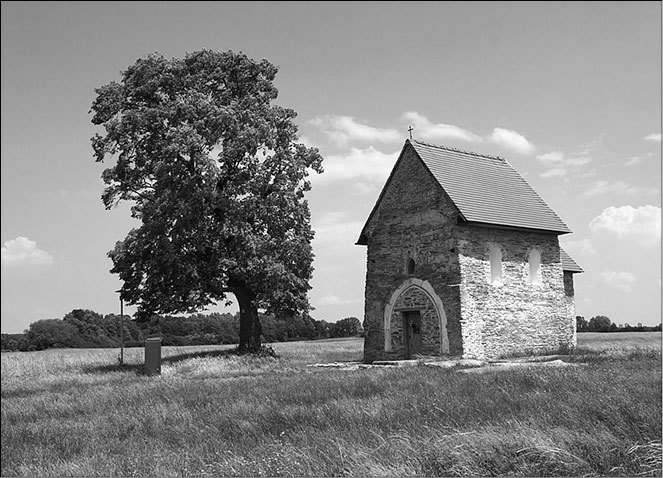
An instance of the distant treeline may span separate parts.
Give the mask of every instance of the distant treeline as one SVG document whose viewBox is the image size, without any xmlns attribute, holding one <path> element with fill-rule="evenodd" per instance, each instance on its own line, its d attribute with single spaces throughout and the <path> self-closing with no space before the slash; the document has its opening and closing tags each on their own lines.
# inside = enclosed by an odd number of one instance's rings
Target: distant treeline
<svg viewBox="0 0 663 478">
<path fill-rule="evenodd" d="M 120 346 L 120 316 L 115 314 L 103 315 L 90 310 L 76 309 L 59 319 L 43 319 L 30 324 L 29 328 L 22 334 L 1 334 L 1 347 L 3 351 L 33 351 L 51 348 L 112 348 Z M 163 337 L 162 345 L 169 346 L 226 344 L 239 343 L 239 313 L 229 314 L 212 313 L 207 315 L 197 314 L 185 317 L 155 315 L 148 321 L 139 322 L 124 315 L 124 346 L 129 347 L 144 346 L 144 340 L 150 337 Z M 329 322 L 314 319 L 309 316 L 298 316 L 286 319 L 280 319 L 270 315 L 260 314 L 263 342 L 276 342 L 357 336 L 363 333 L 360 321 L 354 317 L 345 318 L 337 322 Z"/>
<path fill-rule="evenodd" d="M 627 323 L 618 325 L 612 322 L 609 317 L 601 315 L 592 317 L 588 322 L 583 316 L 576 316 L 576 328 L 577 332 L 639 332 L 662 331 L 661 323 L 655 326 L 645 326 L 640 323 L 638 323 L 635 327 Z"/>
<path fill-rule="evenodd" d="M 1 334 L 1 347 L 3 351 L 33 351 L 51 348 L 112 348 L 120 346 L 120 316 L 116 314 L 103 315 L 90 310 L 76 309 L 59 319 L 45 319 L 33 322 L 23 334 Z M 124 326 L 124 343 L 126 347 L 143 347 L 145 338 L 162 336 L 162 344 L 180 346 L 191 345 L 234 344 L 239 342 L 239 314 L 212 313 L 207 315 L 195 314 L 187 317 L 154 315 L 149 321 L 139 322 L 125 315 Z M 314 319 L 309 316 L 298 316 L 287 319 L 261 314 L 260 319 L 262 327 L 263 342 L 278 342 L 355 336 L 363 334 L 360 321 L 354 317 L 345 318 L 337 322 L 329 322 Z M 661 331 L 661 324 L 654 326 L 615 324 L 607 316 L 595 316 L 588 321 L 582 316 L 576 316 L 577 332 L 638 332 Z"/>
</svg>

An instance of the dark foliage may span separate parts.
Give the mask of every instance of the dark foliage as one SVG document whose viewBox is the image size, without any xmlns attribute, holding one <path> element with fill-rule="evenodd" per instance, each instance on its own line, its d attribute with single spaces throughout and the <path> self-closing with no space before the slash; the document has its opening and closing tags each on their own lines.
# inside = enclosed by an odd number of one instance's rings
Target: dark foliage
<svg viewBox="0 0 663 478">
<path fill-rule="evenodd" d="M 632 326 L 628 323 L 618 325 L 610 320 L 607 316 L 600 315 L 592 317 L 588 322 L 583 316 L 576 316 L 576 328 L 577 332 L 647 332 L 662 331 L 661 323 L 655 326 L 645 326 L 639 323 L 635 326 Z"/>
<path fill-rule="evenodd" d="M 2 334 L 2 351 L 33 351 L 51 348 L 114 348 L 120 346 L 120 316 L 115 314 L 103 315 L 90 310 L 75 309 L 60 319 L 50 319 L 40 320 L 31 324 L 24 334 Z M 228 313 L 195 314 L 188 316 L 167 316 L 154 315 L 148 319 L 139 321 L 125 315 L 124 320 L 124 347 L 143 347 L 145 339 L 151 337 L 161 337 L 163 346 L 181 346 L 227 344 L 239 344 L 239 312 L 233 315 Z M 308 340 L 356 336 L 362 333 L 358 319 L 352 317 L 333 323 L 313 319 L 308 315 L 280 318 L 270 315 L 259 314 L 262 327 L 262 342 L 267 343 L 302 340 Z M 259 353 L 266 353 L 261 347 Z"/>
<path fill-rule="evenodd" d="M 261 326 L 257 310 L 282 315 L 306 314 L 309 309 L 307 294 L 312 273 L 312 233 L 308 203 L 303 197 L 311 186 L 307 176 L 313 171 L 322 173 L 322 159 L 318 151 L 299 142 L 294 110 L 274 104 L 278 94 L 274 81 L 278 68 L 267 60 L 255 61 L 241 53 L 201 50 L 173 60 L 156 53 L 140 59 L 123 71 L 121 82 L 112 82 L 95 90 L 97 95 L 92 104 L 93 124 L 103 127 L 104 133 L 91 138 L 96 161 L 112 160 L 101 176 L 106 185 L 102 198 L 107 209 L 124 200 L 132 203 L 131 215 L 142 222 L 109 252 L 113 269 L 123 282 L 122 293 L 126 303 L 138 305 L 137 314 L 142 321 L 156 314 L 196 313 L 212 303 L 224 301 L 228 293 L 233 293 L 240 308 L 240 348 L 260 349 Z"/>
</svg>

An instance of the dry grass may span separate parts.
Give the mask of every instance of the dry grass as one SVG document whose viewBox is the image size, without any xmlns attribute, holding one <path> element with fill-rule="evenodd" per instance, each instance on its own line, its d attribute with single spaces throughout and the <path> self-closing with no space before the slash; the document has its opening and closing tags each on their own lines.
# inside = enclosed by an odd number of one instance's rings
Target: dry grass
<svg viewBox="0 0 663 478">
<path fill-rule="evenodd" d="M 468 375 L 427 367 L 345 371 L 305 367 L 308 363 L 361 360 L 360 339 L 273 344 L 280 358 L 229 355 L 227 347 L 164 347 L 161 377 L 141 376 L 142 349 L 125 350 L 126 367 L 117 366 L 117 350 L 68 350 L 2 354 L 2 475 L 59 476 L 464 476 L 514 475 L 519 476 L 661 476 L 661 344 L 632 345 L 639 337 L 618 347 L 609 333 L 593 338 L 579 333 L 579 350 L 574 359 L 588 365 L 555 369 L 509 370 L 491 375 Z"/>
<path fill-rule="evenodd" d="M 662 338 L 661 332 L 613 332 L 609 333 L 591 332 L 578 334 L 578 348 L 581 350 L 596 352 L 616 352 L 621 353 L 633 351 L 646 351 L 651 350 L 661 352 Z"/>
</svg>

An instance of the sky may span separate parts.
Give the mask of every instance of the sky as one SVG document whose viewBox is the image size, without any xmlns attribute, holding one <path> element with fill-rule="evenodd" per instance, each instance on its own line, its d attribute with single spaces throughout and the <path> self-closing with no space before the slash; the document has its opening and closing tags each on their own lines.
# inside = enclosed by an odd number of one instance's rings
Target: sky
<svg viewBox="0 0 663 478">
<path fill-rule="evenodd" d="M 353 315 L 363 321 L 366 247 L 354 245 L 412 126 L 413 139 L 465 150 L 505 157 L 574 232 L 560 237 L 560 243 L 586 272 L 575 275 L 577 315 L 607 315 L 615 323 L 654 325 L 661 321 L 661 2 L 653 2 L 119 2 L 1 2 L 1 209 L 2 275 L 1 332 L 18 334 L 38 319 L 60 318 L 73 309 L 90 309 L 103 314 L 119 313 L 119 279 L 108 271 L 113 266 L 106 253 L 136 225 L 129 217 L 129 204 L 106 211 L 101 201 L 103 164 L 94 162 L 90 139 L 100 129 L 92 124 L 89 112 L 96 88 L 120 79 L 120 72 L 151 52 L 177 58 L 202 49 L 240 51 L 257 60 L 265 58 L 279 67 L 277 104 L 295 109 L 302 142 L 320 149 L 326 173 L 314 176 L 309 198 L 314 237 L 315 268 L 310 295 L 314 318 L 333 322 Z"/>
</svg>

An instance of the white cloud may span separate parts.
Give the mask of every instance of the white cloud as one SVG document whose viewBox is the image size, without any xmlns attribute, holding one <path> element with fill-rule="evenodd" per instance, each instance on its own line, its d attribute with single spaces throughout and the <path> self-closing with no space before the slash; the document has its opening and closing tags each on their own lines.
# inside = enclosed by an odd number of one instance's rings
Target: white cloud
<svg viewBox="0 0 663 478">
<path fill-rule="evenodd" d="M 641 156 L 635 156 L 628 158 L 628 160 L 625 164 L 625 166 L 629 167 L 638 164 L 642 161 L 643 157 Z"/>
<path fill-rule="evenodd" d="M 644 140 L 656 142 L 661 142 L 661 133 L 651 133 L 643 138 Z"/>
<path fill-rule="evenodd" d="M 414 130 L 414 137 L 426 140 L 445 140 L 450 139 L 476 143 L 484 141 L 480 136 L 457 126 L 442 123 L 434 124 L 424 116 L 416 112 L 407 112 L 402 115 L 402 120 L 410 123 Z"/>
<path fill-rule="evenodd" d="M 534 145 L 527 140 L 524 136 L 512 130 L 496 127 L 488 139 L 489 141 L 516 152 L 524 155 L 533 153 L 535 149 Z"/>
<path fill-rule="evenodd" d="M 316 147 L 316 146 L 313 142 L 308 136 L 302 135 L 298 138 L 297 142 L 300 143 L 304 144 L 309 147 Z"/>
<path fill-rule="evenodd" d="M 312 184 L 323 184 L 335 181 L 352 181 L 356 191 L 372 192 L 370 185 L 381 186 L 386 180 L 398 157 L 399 152 L 384 153 L 371 146 L 365 149 L 353 148 L 346 154 L 326 156 L 323 164 L 325 173 L 318 175 L 314 175 L 311 179 Z"/>
<path fill-rule="evenodd" d="M 29 268 L 47 266 L 51 266 L 54 262 L 53 257 L 46 252 L 38 248 L 36 242 L 24 237 L 20 236 L 16 238 L 5 242 L 1 249 L 1 261 L 2 267 L 8 267 Z"/>
<path fill-rule="evenodd" d="M 312 301 L 314 305 L 344 305 L 358 303 L 359 301 L 355 299 L 342 299 L 338 297 L 332 293 L 326 295 L 319 299 Z"/>
<path fill-rule="evenodd" d="M 651 205 L 641 206 L 637 208 L 636 209 L 629 205 L 620 207 L 611 206 L 603 210 L 601 214 L 596 217 L 588 224 L 591 231 L 596 232 L 605 231 L 612 234 L 621 239 L 635 239 L 639 244 L 650 245 L 660 242 L 661 234 L 661 208 Z"/>
<path fill-rule="evenodd" d="M 571 157 L 567 159 L 566 158 L 565 164 L 576 167 L 581 166 L 588 163 L 592 161 L 592 158 L 588 156 L 574 156 L 576 157 Z"/>
<path fill-rule="evenodd" d="M 625 162 L 625 166 L 629 167 L 640 163 L 644 160 L 648 158 L 654 157 L 654 153 L 651 152 L 647 153 L 648 154 L 629 157 L 626 163 Z"/>
<path fill-rule="evenodd" d="M 611 183 L 605 180 L 601 180 L 594 183 L 594 185 L 583 193 L 585 196 L 590 197 L 605 194 L 622 194 L 634 196 L 653 195 L 658 194 L 658 189 L 650 188 L 640 188 L 628 185 L 628 184 L 622 181 L 618 181 Z"/>
<path fill-rule="evenodd" d="M 389 142 L 398 140 L 400 136 L 396 129 L 382 129 L 359 123 L 349 116 L 327 116 L 316 118 L 308 123 L 317 127 L 327 135 L 336 146 L 349 147 L 349 151 L 326 156 L 323 164 L 325 172 L 320 175 L 313 175 L 310 181 L 314 184 L 326 184 L 337 181 L 347 181 L 353 192 L 358 195 L 372 194 L 384 184 L 398 156 L 399 151 L 384 153 L 371 145 L 364 147 L 351 146 L 353 142 L 358 140 L 367 141 Z M 427 140 L 454 139 L 477 143 L 487 141 L 521 153 L 534 151 L 534 147 L 521 135 L 513 131 L 501 128 L 495 128 L 492 134 L 485 139 L 478 135 L 453 125 L 432 123 L 424 116 L 415 112 L 407 112 L 401 117 L 415 126 L 416 136 Z"/>
<path fill-rule="evenodd" d="M 564 162 L 565 156 L 563 152 L 557 151 L 552 151 L 535 157 L 545 164 L 552 165 L 557 164 L 561 164 Z"/>
<path fill-rule="evenodd" d="M 498 127 L 494 128 L 491 134 L 484 137 L 452 124 L 440 123 L 434 123 L 425 116 L 413 111 L 408 111 L 401 116 L 401 120 L 414 127 L 414 138 L 430 141 L 438 141 L 457 140 L 472 143 L 478 143 L 489 142 L 520 154 L 531 154 L 535 149 L 534 145 L 518 132 L 504 128 Z M 377 142 L 386 143 L 399 142 L 406 136 L 398 130 L 391 128 L 379 128 L 358 122 L 354 117 L 348 116 L 325 115 L 314 119 L 308 122 L 322 131 L 336 146 L 346 147 L 360 141 L 367 143 Z"/>
<path fill-rule="evenodd" d="M 439 123 L 433 123 L 426 117 L 416 112 L 411 111 L 403 114 L 401 118 L 402 120 L 410 123 L 414 128 L 414 137 L 426 140 L 458 140 L 473 143 L 479 143 L 488 142 L 496 144 L 504 148 L 520 154 L 531 154 L 535 149 L 534 145 L 527 140 L 524 136 L 512 130 L 498 127 L 494 128 L 492 133 L 484 138 L 472 132 L 451 124 Z"/>
<path fill-rule="evenodd" d="M 589 155 L 591 153 L 602 147 L 604 143 L 604 139 L 607 133 L 601 133 L 597 139 L 589 141 L 579 146 L 581 148 L 576 154 L 583 156 Z"/>
<path fill-rule="evenodd" d="M 578 240 L 564 240 L 562 245 L 564 249 L 584 255 L 588 255 L 595 254 L 596 252 L 589 238 Z"/>
<path fill-rule="evenodd" d="M 592 157 L 588 156 L 589 150 L 585 150 L 580 153 L 567 157 L 563 152 L 557 151 L 553 151 L 543 154 L 537 156 L 537 159 L 550 169 L 543 172 L 540 176 L 544 178 L 563 176 L 592 161 Z"/>
<path fill-rule="evenodd" d="M 405 135 L 394 129 L 388 128 L 378 128 L 357 122 L 353 117 L 347 116 L 340 116 L 328 115 L 321 117 L 317 117 L 309 122 L 319 128 L 322 132 L 326 134 L 333 143 L 339 146 L 346 146 L 356 141 L 389 143 L 390 142 L 399 142 Z"/>
<path fill-rule="evenodd" d="M 541 174 L 540 177 L 544 178 L 557 177 L 568 175 L 569 169 L 561 167 L 556 167 L 548 170 Z"/>
<path fill-rule="evenodd" d="M 631 292 L 632 288 L 632 284 L 636 281 L 636 277 L 633 274 L 626 272 L 605 271 L 601 274 L 601 278 L 604 283 L 614 288 L 627 292 Z"/>
<path fill-rule="evenodd" d="M 311 226 L 315 232 L 314 243 L 314 247 L 323 243 L 328 245 L 341 244 L 354 244 L 359 236 L 364 225 L 364 221 L 352 220 L 348 220 L 346 212 L 329 212 L 319 217 Z"/>
</svg>

